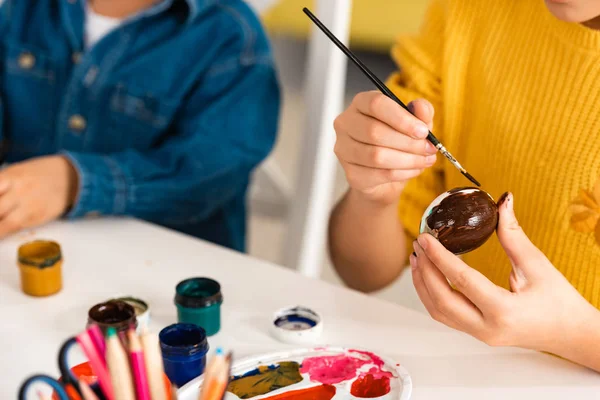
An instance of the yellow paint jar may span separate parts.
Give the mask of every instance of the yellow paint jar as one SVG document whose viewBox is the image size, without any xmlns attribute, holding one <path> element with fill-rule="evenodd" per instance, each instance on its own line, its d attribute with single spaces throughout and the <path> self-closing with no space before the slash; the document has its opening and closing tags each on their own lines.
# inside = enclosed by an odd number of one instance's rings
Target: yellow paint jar
<svg viewBox="0 0 600 400">
<path fill-rule="evenodd" d="M 18 263 L 21 274 L 21 285 L 23 292 L 29 295 L 39 297 L 52 295 L 60 291 L 62 287 L 62 255 L 60 245 L 56 242 L 39 240 L 27 243 L 19 247 L 18 252 Z"/>
</svg>

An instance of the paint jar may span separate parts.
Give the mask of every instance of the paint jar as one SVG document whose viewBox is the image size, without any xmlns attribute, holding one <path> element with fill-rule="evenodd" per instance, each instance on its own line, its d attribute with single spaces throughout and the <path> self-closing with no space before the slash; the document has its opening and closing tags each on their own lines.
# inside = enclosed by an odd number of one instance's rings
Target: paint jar
<svg viewBox="0 0 600 400">
<path fill-rule="evenodd" d="M 206 365 L 206 357 L 209 347 L 205 330 L 194 324 L 177 323 L 164 328 L 159 334 L 160 345 L 162 353 L 164 369 L 167 376 L 171 382 L 180 387 L 199 376 L 203 373 Z"/>
<path fill-rule="evenodd" d="M 115 300 L 111 300 L 104 303 L 97 304 L 90 309 L 88 313 L 88 325 L 95 324 L 99 326 L 105 336 L 109 327 L 115 328 L 119 334 L 124 334 L 129 328 L 131 326 L 137 327 L 137 322 L 134 308 L 130 305 L 122 301 Z"/>
<path fill-rule="evenodd" d="M 55 242 L 38 240 L 20 246 L 18 250 L 18 262 L 21 278 L 21 287 L 24 293 L 33 296 L 39 297 L 52 295 L 58 293 L 62 287 L 62 253 L 59 244 Z"/>
<path fill-rule="evenodd" d="M 138 326 L 138 331 L 148 328 L 150 319 L 150 312 L 148 303 L 141 299 L 135 297 L 129 296 L 125 296 L 123 297 L 118 297 L 110 300 L 122 301 L 132 306 L 134 309 Z"/>
<path fill-rule="evenodd" d="M 180 282 L 176 287 L 175 303 L 178 311 L 178 321 L 182 323 L 191 323 L 202 327 L 206 332 L 208 336 L 212 336 L 220 330 L 221 318 L 221 305 L 223 301 L 220 284 L 212 279 L 206 278 L 192 278 Z"/>
</svg>

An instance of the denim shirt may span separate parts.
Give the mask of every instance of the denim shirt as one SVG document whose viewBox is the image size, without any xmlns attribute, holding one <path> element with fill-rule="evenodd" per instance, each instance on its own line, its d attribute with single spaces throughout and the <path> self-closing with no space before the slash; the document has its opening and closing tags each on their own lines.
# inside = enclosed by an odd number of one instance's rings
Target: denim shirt
<svg viewBox="0 0 600 400">
<path fill-rule="evenodd" d="M 62 153 L 71 160 L 79 174 L 80 187 L 76 203 L 66 216 L 70 218 L 97 215 L 115 216 L 128 215 L 163 225 L 241 251 L 245 250 L 245 199 L 251 171 L 268 155 L 275 141 L 280 102 L 280 92 L 268 41 L 257 18 L 242 0 L 165 0 L 127 20 L 88 51 L 84 50 L 85 0 L 5 0 L 0 9 L 0 138 L 5 160 L 10 163 L 38 156 Z"/>
</svg>

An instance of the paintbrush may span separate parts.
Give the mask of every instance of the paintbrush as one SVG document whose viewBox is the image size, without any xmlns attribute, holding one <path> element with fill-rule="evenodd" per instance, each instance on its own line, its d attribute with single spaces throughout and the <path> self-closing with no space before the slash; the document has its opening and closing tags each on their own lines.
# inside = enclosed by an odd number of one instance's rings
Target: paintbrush
<svg viewBox="0 0 600 400">
<path fill-rule="evenodd" d="M 199 397 L 199 400 L 221 400 L 225 395 L 229 381 L 231 362 L 232 358 L 231 353 L 226 356 L 224 356 L 222 349 L 218 348 L 215 355 L 209 364 L 206 369 L 204 380 Z"/>
<path fill-rule="evenodd" d="M 382 93 L 394 101 L 406 110 L 412 114 L 408 107 L 378 78 L 367 68 L 365 64 L 360 61 L 355 54 L 348 49 L 312 12 L 307 7 L 302 10 L 328 38 L 355 64 L 371 81 Z M 430 131 L 426 139 L 455 166 L 466 178 L 479 187 L 480 183 L 469 173 L 465 169 Z"/>
</svg>

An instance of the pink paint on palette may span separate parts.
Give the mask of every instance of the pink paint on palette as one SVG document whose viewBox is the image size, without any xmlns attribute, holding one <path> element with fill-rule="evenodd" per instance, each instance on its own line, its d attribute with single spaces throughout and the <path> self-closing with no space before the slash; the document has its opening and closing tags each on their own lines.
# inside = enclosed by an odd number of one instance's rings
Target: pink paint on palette
<svg viewBox="0 0 600 400">
<path fill-rule="evenodd" d="M 355 350 L 349 350 L 347 354 L 342 354 L 327 356 L 322 356 L 312 357 L 304 359 L 302 363 L 301 372 L 308 374 L 311 380 L 325 384 L 335 384 L 352 379 L 356 377 L 364 377 L 370 375 L 376 379 L 386 378 L 388 379 L 393 376 L 391 372 L 383 370 L 384 362 L 381 358 L 372 353 Z M 368 371 L 359 371 L 364 365 L 373 365 Z M 364 356 L 360 358 L 354 356 L 352 353 Z"/>
</svg>

